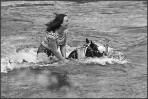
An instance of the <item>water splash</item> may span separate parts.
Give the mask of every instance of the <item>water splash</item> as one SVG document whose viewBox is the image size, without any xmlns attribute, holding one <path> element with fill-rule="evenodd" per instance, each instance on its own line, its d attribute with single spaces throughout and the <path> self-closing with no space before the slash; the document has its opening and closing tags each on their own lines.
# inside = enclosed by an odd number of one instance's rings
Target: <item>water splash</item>
<svg viewBox="0 0 148 99">
<path fill-rule="evenodd" d="M 129 63 L 130 61 L 126 59 L 124 54 L 122 52 L 118 51 L 117 51 L 114 49 L 110 47 L 108 47 L 108 56 L 104 56 L 100 58 L 94 57 L 96 58 L 88 58 L 84 60 L 85 59 L 80 60 L 81 63 L 88 63 L 86 64 L 90 63 L 93 64 L 91 63 L 96 64 L 106 65 L 107 63 L 112 64 L 116 63 L 121 64 Z M 98 45 L 98 48 L 101 53 L 104 52 L 105 52 L 106 48 L 105 50 L 105 46 L 103 46 L 103 45 L 99 43 L 94 43 Z"/>
<path fill-rule="evenodd" d="M 7 73 L 8 70 L 13 70 L 15 68 L 20 68 L 24 65 L 20 64 L 25 62 L 30 63 L 36 63 L 37 62 L 37 58 L 36 55 L 37 55 L 35 50 L 37 50 L 35 48 L 31 48 L 29 49 L 24 49 L 17 53 L 18 52 L 13 51 L 13 53 L 9 53 L 9 51 L 7 52 L 2 56 L 1 57 L 1 72 Z"/>
<path fill-rule="evenodd" d="M 109 48 L 108 52 L 108 56 L 104 56 L 99 58 L 95 57 L 96 58 L 88 58 L 83 61 L 82 60 L 79 62 L 86 63 L 97 64 L 106 65 L 107 63 L 112 64 L 116 63 L 121 64 L 130 63 L 130 60 L 126 59 L 124 54 L 122 52 L 118 51 L 114 50 L 116 49 L 110 48 Z M 103 52 L 105 49 L 104 47 L 104 49 Z M 103 50 L 103 47 L 102 48 Z"/>
<path fill-rule="evenodd" d="M 19 51 L 20 52 L 13 51 L 13 53 L 9 54 L 2 55 L 4 56 L 2 57 L 1 58 L 1 72 L 6 73 L 11 70 L 18 68 L 27 67 L 31 66 L 31 63 L 37 64 L 38 62 L 37 57 L 37 48 L 25 48 Z M 106 63 L 113 64 L 115 63 L 122 64 L 128 63 L 130 61 L 127 61 L 124 57 L 123 53 L 111 50 L 109 54 L 110 54 L 109 57 L 93 58 L 91 58 L 79 59 L 80 63 L 88 63 L 86 64 L 90 63 L 97 64 L 106 65 Z M 75 48 L 76 47 L 65 46 L 67 47 L 67 51 L 66 55 L 68 56 L 70 52 L 74 50 Z M 38 64 L 38 66 L 50 66 L 48 65 L 40 65 Z M 28 65 L 24 64 L 27 63 L 28 63 Z M 58 64 L 54 64 L 52 65 L 56 65 Z M 9 50 L 8 53 L 10 52 Z M 12 50 L 10 51 L 12 52 Z"/>
<path fill-rule="evenodd" d="M 111 58 L 105 57 L 101 57 L 103 58 L 89 58 L 82 61 L 81 59 L 81 63 L 84 63 L 89 64 L 87 63 L 92 64 L 97 64 L 106 65 L 107 63 L 112 64 L 116 63 L 120 64 L 124 64 L 130 62 L 127 60 L 122 60 Z"/>
</svg>

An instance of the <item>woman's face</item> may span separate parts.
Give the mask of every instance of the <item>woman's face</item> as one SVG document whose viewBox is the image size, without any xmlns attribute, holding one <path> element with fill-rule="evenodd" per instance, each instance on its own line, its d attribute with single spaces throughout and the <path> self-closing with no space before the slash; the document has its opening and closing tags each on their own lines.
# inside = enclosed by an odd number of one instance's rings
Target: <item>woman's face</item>
<svg viewBox="0 0 148 99">
<path fill-rule="evenodd" d="M 68 24 L 68 17 L 66 15 L 63 20 L 62 27 L 67 28 Z"/>
</svg>

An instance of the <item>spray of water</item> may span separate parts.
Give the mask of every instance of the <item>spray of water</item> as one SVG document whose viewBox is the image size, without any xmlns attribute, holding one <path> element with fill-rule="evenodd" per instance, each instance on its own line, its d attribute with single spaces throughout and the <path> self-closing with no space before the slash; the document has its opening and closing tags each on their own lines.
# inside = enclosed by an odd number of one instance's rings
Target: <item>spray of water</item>
<svg viewBox="0 0 148 99">
<path fill-rule="evenodd" d="M 1 57 L 1 72 L 3 72 L 7 73 L 8 70 L 13 70 L 15 68 L 20 68 L 25 65 L 20 64 L 24 62 L 32 63 L 36 63 L 37 61 L 36 57 L 36 53 L 33 48 L 31 49 L 30 49 L 27 51 L 21 51 L 17 53 L 18 52 L 14 52 L 9 54 L 8 55 L 9 51 L 6 56 L 6 53 L 5 56 Z"/>
<path fill-rule="evenodd" d="M 37 48 L 28 48 L 24 49 L 19 51 L 20 52 L 13 51 L 13 54 L 11 49 L 11 54 L 5 55 L 7 54 L 3 55 L 5 57 L 1 57 L 1 72 L 7 73 L 9 70 L 13 70 L 15 68 L 27 67 L 30 65 L 22 65 L 27 62 L 28 63 L 35 63 L 35 65 L 38 61 L 37 60 L 37 52 L 36 54 Z M 104 65 L 107 63 L 112 64 L 116 63 L 120 64 L 124 64 L 128 62 L 124 57 L 123 53 L 115 51 L 111 49 L 109 55 L 109 57 L 95 58 L 87 58 L 82 61 L 79 62 L 84 63 L 92 63 Z M 66 55 L 68 56 L 70 52 L 74 50 L 76 48 L 68 46 L 67 47 L 67 53 Z M 10 53 L 10 51 L 7 52 Z M 44 76 L 43 78 L 45 78 Z"/>
</svg>

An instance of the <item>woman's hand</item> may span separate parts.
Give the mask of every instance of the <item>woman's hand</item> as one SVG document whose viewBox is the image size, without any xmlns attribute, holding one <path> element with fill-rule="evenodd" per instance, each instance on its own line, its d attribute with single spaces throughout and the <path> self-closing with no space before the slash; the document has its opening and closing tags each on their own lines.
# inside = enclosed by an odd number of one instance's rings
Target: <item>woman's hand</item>
<svg viewBox="0 0 148 99">
<path fill-rule="evenodd" d="M 50 38 L 49 41 L 49 43 L 48 43 L 52 51 L 56 57 L 60 60 L 61 60 L 65 59 L 58 50 L 57 48 L 57 44 L 55 39 Z"/>
</svg>

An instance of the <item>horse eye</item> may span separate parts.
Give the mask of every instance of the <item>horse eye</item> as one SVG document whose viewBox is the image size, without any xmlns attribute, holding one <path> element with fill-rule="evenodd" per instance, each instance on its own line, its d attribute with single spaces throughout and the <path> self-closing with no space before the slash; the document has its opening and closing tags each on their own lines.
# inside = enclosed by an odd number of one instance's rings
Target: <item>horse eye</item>
<svg viewBox="0 0 148 99">
<path fill-rule="evenodd" d="M 87 47 L 89 45 L 84 45 L 82 46 Z"/>
</svg>

